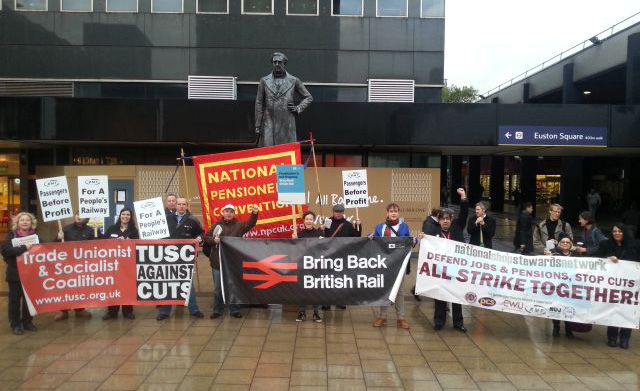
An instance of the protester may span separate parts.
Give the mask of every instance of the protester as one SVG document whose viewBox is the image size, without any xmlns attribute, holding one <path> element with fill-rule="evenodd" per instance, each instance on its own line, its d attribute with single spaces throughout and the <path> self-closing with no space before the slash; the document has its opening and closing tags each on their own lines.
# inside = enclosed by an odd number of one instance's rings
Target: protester
<svg viewBox="0 0 640 391">
<path fill-rule="evenodd" d="M 582 246 L 577 246 L 575 250 L 578 253 L 582 255 L 591 257 L 596 256 L 599 249 L 600 242 L 607 240 L 607 238 L 595 224 L 595 220 L 591 212 L 584 211 L 579 214 L 579 223 L 583 230 L 583 241 Z"/>
<path fill-rule="evenodd" d="M 176 212 L 177 197 L 175 193 L 170 193 L 166 195 L 165 200 L 165 214 L 168 215 L 174 215 Z"/>
<path fill-rule="evenodd" d="M 512 195 L 514 203 L 515 206 L 520 207 L 522 193 L 518 187 L 517 187 L 512 191 Z"/>
<path fill-rule="evenodd" d="M 385 222 L 376 225 L 374 231 L 374 237 L 407 237 L 411 236 L 408 225 L 400 220 L 399 215 L 399 205 L 392 203 L 387 206 L 387 216 Z M 396 311 L 397 323 L 397 327 L 409 330 L 410 326 L 405 317 L 404 294 L 403 283 L 402 279 L 394 304 Z M 380 327 L 386 325 L 387 318 L 388 306 L 379 306 L 379 316 L 373 321 L 373 327 Z"/>
<path fill-rule="evenodd" d="M 558 243 L 557 247 L 553 250 L 552 254 L 558 256 L 564 256 L 568 257 L 575 256 L 576 254 L 572 238 L 567 233 L 561 232 L 558 237 Z M 553 329 L 552 333 L 553 337 L 560 337 L 560 320 L 554 319 L 552 321 L 553 325 Z M 572 338 L 574 337 L 571 326 L 571 322 L 565 322 L 565 336 L 568 338 Z"/>
<path fill-rule="evenodd" d="M 602 204 L 602 200 L 600 194 L 595 191 L 595 189 L 591 188 L 589 192 L 586 196 L 587 205 L 590 213 L 595 218 L 597 215 L 598 210 L 601 204 Z"/>
<path fill-rule="evenodd" d="M 634 238 L 638 238 L 638 227 L 640 224 L 640 210 L 639 210 L 636 202 L 632 202 L 629 207 L 629 209 L 625 210 L 622 215 L 622 222 L 627 225 Z"/>
<path fill-rule="evenodd" d="M 229 204 L 222 208 L 222 218 L 208 229 L 205 235 L 205 242 L 209 245 L 213 247 L 210 253 L 210 263 L 212 268 L 214 288 L 214 295 L 213 312 L 209 318 L 215 319 L 223 315 L 224 311 L 224 303 L 222 295 L 219 252 L 217 248 L 220 242 L 221 236 L 237 237 L 241 237 L 251 230 L 256 224 L 258 219 L 258 209 L 257 205 L 252 205 L 248 208 L 251 214 L 247 221 L 241 222 L 235 218 L 235 214 L 236 206 Z M 237 318 L 242 318 L 239 305 L 229 304 L 229 311 L 231 316 Z"/>
<path fill-rule="evenodd" d="M 58 233 L 57 240 L 63 240 L 66 242 L 91 240 L 96 239 L 94 229 L 88 226 L 89 218 L 80 218 L 78 210 L 74 215 L 74 222 L 64 227 L 62 232 Z M 76 308 L 74 310 L 76 318 L 87 318 L 91 317 L 91 313 L 82 308 Z M 54 320 L 57 321 L 68 319 L 69 315 L 69 310 L 64 310 L 55 316 Z"/>
<path fill-rule="evenodd" d="M 204 231 L 200 223 L 195 217 L 191 215 L 188 209 L 187 199 L 183 197 L 176 197 L 176 209 L 175 214 L 171 214 L 167 215 L 167 221 L 169 228 L 171 239 L 195 239 L 199 244 L 203 241 L 202 236 Z M 194 283 L 192 281 L 188 304 L 188 308 L 190 315 L 199 318 L 203 318 L 204 314 L 200 311 L 196 301 L 196 295 Z M 160 305 L 158 309 L 157 321 L 161 321 L 169 317 L 171 312 L 171 305 Z"/>
<path fill-rule="evenodd" d="M 570 225 L 560 219 L 561 214 L 563 207 L 558 204 L 551 204 L 549 210 L 549 218 L 535 225 L 533 237 L 533 243 L 535 254 L 541 254 L 550 255 L 552 250 L 557 246 L 558 238 L 560 233 L 566 233 L 569 237 L 573 239 L 572 229 Z"/>
<path fill-rule="evenodd" d="M 464 235 L 465 223 L 467 220 L 469 206 L 465 190 L 460 187 L 457 191 L 461 198 L 459 218 L 454 219 L 455 212 L 449 208 L 440 210 L 438 217 L 440 228 L 440 232 L 435 236 L 464 243 L 465 241 Z M 434 326 L 435 330 L 441 330 L 446 322 L 447 301 L 434 299 L 435 308 L 434 309 Z M 451 303 L 453 322 L 453 327 L 462 332 L 466 332 L 463 322 L 464 322 L 461 304 Z M 424 238 L 425 234 L 420 232 L 420 239 Z"/>
<path fill-rule="evenodd" d="M 325 237 L 329 238 L 338 237 L 361 237 L 361 224 L 359 219 L 355 219 L 355 226 L 344 218 L 344 205 L 340 204 L 333 205 L 333 217 L 325 219 L 325 230 L 324 228 Z M 330 306 L 322 306 L 322 310 L 330 310 Z M 336 305 L 336 308 L 346 309 L 346 306 L 340 305 Z"/>
<path fill-rule="evenodd" d="M 623 223 L 615 223 L 612 229 L 611 239 L 606 241 L 601 242 L 597 254 L 600 257 L 606 257 L 611 261 L 616 263 L 620 260 L 640 262 L 640 253 L 638 249 L 638 244 L 631 235 L 627 226 Z M 624 349 L 628 349 L 631 333 L 631 329 L 627 328 L 621 328 L 609 326 L 607 330 L 608 342 L 608 346 L 613 347 L 619 346 Z"/>
<path fill-rule="evenodd" d="M 486 205 L 482 202 L 478 202 L 475 207 L 475 216 L 471 216 L 468 221 L 467 230 L 470 236 L 469 244 L 480 246 L 487 248 L 493 248 L 492 243 L 492 239 L 496 231 L 496 219 L 488 215 Z"/>
<path fill-rule="evenodd" d="M 25 330 L 34 332 L 38 330 L 33 323 L 23 291 L 17 265 L 17 257 L 21 255 L 29 249 L 33 245 L 29 244 L 14 246 L 12 242 L 13 238 L 20 238 L 36 234 L 37 221 L 34 215 L 26 212 L 22 212 L 13 217 L 11 229 L 7 234 L 5 240 L 2 244 L 1 251 L 2 256 L 7 265 L 5 279 L 8 285 L 9 290 L 8 301 L 8 316 L 11 329 L 13 334 L 18 335 L 23 335 Z M 42 244 L 42 241 L 38 235 L 38 242 Z"/>
<path fill-rule="evenodd" d="M 533 210 L 533 206 L 530 202 L 526 202 L 522 205 L 522 209 L 517 221 L 515 234 L 513 244 L 514 242 L 515 250 L 524 254 L 530 254 L 533 250 L 533 225 L 534 221 L 532 216 Z"/>
<path fill-rule="evenodd" d="M 431 213 L 424 221 L 422 225 L 422 231 L 420 231 L 426 235 L 437 236 L 440 231 L 440 226 L 438 222 L 438 215 L 441 209 L 436 207 L 432 208 Z M 416 301 L 421 301 L 420 296 L 415 294 L 415 285 L 411 288 L 411 292 Z"/>
<path fill-rule="evenodd" d="M 321 229 L 315 228 L 314 224 L 316 216 L 314 212 L 308 211 L 303 214 L 304 229 L 296 233 L 292 233 L 292 238 L 296 239 L 301 238 L 324 238 L 324 231 Z M 313 313 L 312 318 L 314 322 L 323 322 L 319 312 L 320 305 L 312 305 Z M 300 305 L 296 321 L 306 321 L 306 305 Z"/>
<path fill-rule="evenodd" d="M 119 216 L 115 224 L 108 228 L 103 237 L 105 239 L 139 239 L 139 234 L 133 213 L 130 208 L 125 208 L 120 211 Z M 122 308 L 122 314 L 125 319 L 135 319 L 135 315 L 133 313 L 133 305 L 114 306 L 108 306 L 107 313 L 103 316 L 103 320 L 116 319 L 121 306 Z"/>
</svg>

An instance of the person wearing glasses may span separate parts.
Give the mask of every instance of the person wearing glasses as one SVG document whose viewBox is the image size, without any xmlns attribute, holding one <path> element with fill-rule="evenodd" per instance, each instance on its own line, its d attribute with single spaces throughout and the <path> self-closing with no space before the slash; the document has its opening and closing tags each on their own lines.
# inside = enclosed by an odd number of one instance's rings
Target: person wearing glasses
<svg viewBox="0 0 640 391">
<path fill-rule="evenodd" d="M 560 220 L 561 213 L 563 208 L 558 204 L 551 204 L 549 210 L 549 218 L 535 225 L 533 236 L 533 244 L 535 253 L 538 254 L 551 255 L 552 250 L 557 247 L 559 237 L 561 233 L 566 233 L 573 241 L 573 236 L 571 227 L 567 222 Z"/>
</svg>

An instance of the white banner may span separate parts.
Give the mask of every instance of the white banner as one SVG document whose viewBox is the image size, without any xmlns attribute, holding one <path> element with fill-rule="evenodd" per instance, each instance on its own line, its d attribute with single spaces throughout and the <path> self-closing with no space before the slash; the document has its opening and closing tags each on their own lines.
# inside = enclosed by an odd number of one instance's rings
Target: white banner
<svg viewBox="0 0 640 391">
<path fill-rule="evenodd" d="M 133 202 L 140 235 L 140 239 L 160 239 L 167 238 L 170 236 L 163 204 L 162 198 L 159 197 L 155 198 Z"/>
<path fill-rule="evenodd" d="M 367 170 L 348 170 L 342 172 L 343 185 L 344 205 L 345 208 L 369 207 L 368 196 L 368 191 Z"/>
<path fill-rule="evenodd" d="M 35 180 L 39 197 L 43 221 L 46 222 L 73 217 L 72 206 L 69 194 L 67 180 L 65 176 L 54 177 Z"/>
<path fill-rule="evenodd" d="M 20 237 L 13 238 L 11 242 L 13 247 L 17 247 L 21 245 L 28 245 L 39 244 L 39 239 L 37 235 L 33 234 L 34 235 L 31 235 Z"/>
<path fill-rule="evenodd" d="M 97 176 L 78 176 L 79 216 L 83 218 L 99 218 L 109 216 L 108 176 L 104 175 Z"/>
<path fill-rule="evenodd" d="M 421 242 L 419 256 L 416 286 L 416 294 L 476 307 L 526 315 L 577 322 L 631 328 L 637 328 L 640 320 L 639 300 L 640 278 L 640 263 L 627 261 L 612 262 L 606 259 L 579 257 L 545 256 L 524 256 L 520 254 L 506 253 L 427 235 Z"/>
</svg>

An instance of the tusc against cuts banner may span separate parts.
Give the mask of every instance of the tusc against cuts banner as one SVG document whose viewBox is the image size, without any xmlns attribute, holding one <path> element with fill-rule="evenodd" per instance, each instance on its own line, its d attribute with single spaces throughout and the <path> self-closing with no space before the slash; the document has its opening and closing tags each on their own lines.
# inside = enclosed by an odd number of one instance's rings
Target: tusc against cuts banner
<svg viewBox="0 0 640 391">
<path fill-rule="evenodd" d="M 39 244 L 33 245 L 30 249 L 17 259 L 18 270 L 29 309 L 32 314 L 84 307 L 104 307 L 112 305 L 148 305 L 165 304 L 184 305 L 189 296 L 193 274 L 194 262 L 197 256 L 197 244 L 192 240 L 127 240 L 109 239 L 105 240 Z"/>
<path fill-rule="evenodd" d="M 71 199 L 70 199 L 67 180 L 65 176 L 54 177 L 41 179 L 37 179 L 36 183 L 44 223 L 46 222 L 73 217 Z"/>
<path fill-rule="evenodd" d="M 427 235 L 421 242 L 417 273 L 416 294 L 446 301 L 513 313 L 568 321 L 631 328 L 637 328 L 640 320 L 639 298 L 640 280 L 640 263 L 627 261 L 612 262 L 606 259 L 579 257 L 547 256 L 529 256 L 502 252 Z"/>
<path fill-rule="evenodd" d="M 413 241 L 412 237 L 376 238 L 274 239 L 266 240 L 222 237 L 220 247 L 223 294 L 226 303 L 243 304 L 267 304 L 272 303 L 305 305 L 319 304 L 358 305 L 388 305 L 394 302 L 409 260 Z"/>
</svg>

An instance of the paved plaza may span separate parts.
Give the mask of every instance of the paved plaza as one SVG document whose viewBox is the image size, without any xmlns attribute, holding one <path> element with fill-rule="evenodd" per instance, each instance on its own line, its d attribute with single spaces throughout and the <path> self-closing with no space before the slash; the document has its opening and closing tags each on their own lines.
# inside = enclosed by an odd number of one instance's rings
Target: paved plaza
<svg viewBox="0 0 640 391">
<path fill-rule="evenodd" d="M 296 308 L 243 309 L 243 319 L 222 318 L 210 321 L 211 285 L 207 260 L 200 257 L 201 286 L 198 301 L 207 318 L 195 319 L 180 307 L 167 321 L 157 322 L 155 307 L 135 307 L 136 320 L 102 321 L 103 309 L 90 309 L 94 318 L 54 322 L 52 313 L 35 316 L 38 332 L 17 336 L 11 334 L 5 317 L 0 326 L 0 390 L 26 389 L 69 390 L 225 390 L 358 391 L 389 390 L 425 391 L 436 390 L 637 390 L 640 370 L 640 333 L 632 334 L 630 350 L 606 347 L 605 327 L 597 326 L 591 333 L 579 334 L 572 340 L 551 337 L 551 321 L 464 306 L 466 334 L 452 329 L 450 318 L 443 331 L 433 331 L 433 301 L 425 298 L 420 303 L 407 295 L 406 300 L 410 330 L 396 329 L 393 311 L 389 311 L 388 326 L 378 329 L 371 327 L 377 311 L 370 307 L 352 307 L 324 312 L 324 323 L 296 322 Z M 498 233 L 499 245 L 506 249 L 513 223 L 502 219 Z M 405 278 L 405 289 L 409 289 L 415 280 L 415 260 L 412 275 Z M 6 312 L 7 299 L 2 298 L 2 311 Z"/>
</svg>

